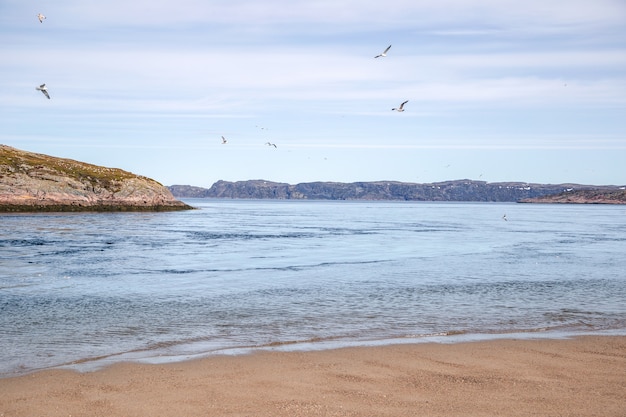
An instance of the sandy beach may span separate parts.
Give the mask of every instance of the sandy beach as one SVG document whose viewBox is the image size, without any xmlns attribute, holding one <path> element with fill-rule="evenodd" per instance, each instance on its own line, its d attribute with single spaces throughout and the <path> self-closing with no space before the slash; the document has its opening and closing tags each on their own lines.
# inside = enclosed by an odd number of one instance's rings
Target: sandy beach
<svg viewBox="0 0 626 417">
<path fill-rule="evenodd" d="M 104 416 L 108 417 L 157 416 L 588 416 L 626 416 L 626 337 L 594 336 L 563 340 L 501 340 L 452 344 L 413 344 L 303 352 L 261 352 L 240 356 L 216 356 L 198 360 L 161 365 L 119 364 L 94 372 L 80 373 L 64 370 L 47 371 L 0 380 L 0 417 L 23 416 Z"/>
</svg>

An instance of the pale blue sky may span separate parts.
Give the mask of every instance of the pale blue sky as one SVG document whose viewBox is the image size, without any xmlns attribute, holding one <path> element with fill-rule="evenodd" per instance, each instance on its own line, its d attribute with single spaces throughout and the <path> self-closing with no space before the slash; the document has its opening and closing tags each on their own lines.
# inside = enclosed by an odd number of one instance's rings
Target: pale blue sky
<svg viewBox="0 0 626 417">
<path fill-rule="evenodd" d="M 51 3 L 31 0 L 0 0 L 0 143 L 23 149 L 123 169 L 148 176 L 166 185 L 187 184 L 208 187 L 218 180 L 263 179 L 282 182 L 395 180 L 413 182 L 431 182 L 465 178 L 489 181 L 521 181 L 545 183 L 626 184 L 626 0 L 393 0 L 374 2 L 359 0 L 150 0 L 57 0 Z M 46 82 L 52 99 L 48 100 L 35 87 Z M 390 110 L 409 99 L 404 114 Z M 388 57 L 373 59 L 391 43 Z M 37 12 L 48 17 L 42 24 L 37 20 Z"/>
</svg>

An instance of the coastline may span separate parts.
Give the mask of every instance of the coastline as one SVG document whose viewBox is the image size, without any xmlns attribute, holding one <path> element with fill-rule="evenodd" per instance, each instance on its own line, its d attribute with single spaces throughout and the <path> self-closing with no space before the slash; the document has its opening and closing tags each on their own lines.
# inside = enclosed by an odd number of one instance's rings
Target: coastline
<svg viewBox="0 0 626 417">
<path fill-rule="evenodd" d="M 0 215 L 9 214 L 53 213 L 81 213 L 94 212 L 98 213 L 111 212 L 165 212 L 174 211 L 193 210 L 194 208 L 182 202 L 176 201 L 168 203 L 149 205 L 115 203 L 109 204 L 104 203 L 86 204 L 76 202 L 64 204 L 0 204 Z"/>
<path fill-rule="evenodd" d="M 488 415 L 511 416 L 538 415 L 622 416 L 626 410 L 626 336 L 581 336 L 569 339 L 504 339 L 446 344 L 426 343 L 344 348 L 314 351 L 263 351 L 237 356 L 214 356 L 182 362 L 155 364 L 119 363 L 97 371 L 81 373 L 69 370 L 48 370 L 22 376 L 0 379 L 0 413 L 3 417 L 41 415 L 52 416 L 101 415 L 109 417 L 125 416 L 174 415 L 196 416 L 217 415 L 292 416 L 401 416 L 405 415 L 454 416 L 479 416 Z"/>
</svg>

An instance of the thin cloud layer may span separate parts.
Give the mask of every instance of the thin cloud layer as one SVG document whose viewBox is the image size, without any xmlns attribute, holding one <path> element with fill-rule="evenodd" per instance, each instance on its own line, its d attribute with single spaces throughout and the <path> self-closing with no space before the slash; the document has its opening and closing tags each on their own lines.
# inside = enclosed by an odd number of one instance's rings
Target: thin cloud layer
<svg viewBox="0 0 626 417">
<path fill-rule="evenodd" d="M 437 2 L 391 0 L 382 4 L 351 1 L 223 1 L 207 3 L 198 0 L 114 1 L 105 4 L 70 0 L 35 6 L 14 0 L 8 0 L 0 8 L 0 52 L 7 62 L 0 70 L 0 142 L 44 152 L 54 150 L 54 143 L 79 144 L 71 157 L 95 162 L 92 149 L 165 149 L 212 149 L 210 139 L 229 132 L 229 149 L 254 149 L 255 143 L 281 141 L 279 150 L 325 149 L 345 163 L 345 170 L 368 173 L 366 167 L 351 160 L 349 149 L 385 149 L 390 151 L 470 149 L 503 151 L 519 149 L 624 149 L 626 127 L 619 116 L 626 108 L 626 51 L 622 40 L 626 33 L 626 4 L 622 1 L 479 1 L 445 0 Z M 234 153 L 214 162 L 223 177 L 205 168 L 196 173 L 215 180 L 239 177 Z M 169 173 L 137 158 L 127 168 L 153 175 L 166 184 L 177 166 L 175 162 Z M 250 160 L 245 172 L 258 167 L 257 177 L 265 177 L 267 165 Z M 46 82 L 52 99 L 45 103 L 34 87 Z M 604 182 L 620 182 L 621 174 L 616 166 Z M 391 108 L 410 99 L 405 113 L 391 112 Z M 387 57 L 376 60 L 372 57 L 392 43 Z M 297 174 L 315 181 L 319 169 Z M 257 124 L 272 125 L 269 131 L 255 130 Z M 35 120 L 46 122 L 47 130 L 37 129 Z M 35 17 L 40 11 L 48 17 L 42 24 Z M 290 182 L 287 169 L 284 178 L 267 178 Z M 383 177 L 401 180 L 391 172 Z"/>
</svg>

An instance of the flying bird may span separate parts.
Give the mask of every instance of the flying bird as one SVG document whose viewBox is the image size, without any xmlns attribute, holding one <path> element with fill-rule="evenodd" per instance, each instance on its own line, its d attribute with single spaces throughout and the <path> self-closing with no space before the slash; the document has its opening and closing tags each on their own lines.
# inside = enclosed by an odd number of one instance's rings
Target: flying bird
<svg viewBox="0 0 626 417">
<path fill-rule="evenodd" d="M 36 90 L 38 90 L 42 92 L 48 99 L 50 99 L 49 92 L 48 94 L 47 88 L 45 84 L 45 83 L 36 88 Z"/>
<path fill-rule="evenodd" d="M 47 18 L 42 14 L 40 12 L 37 16 L 41 24 L 42 22 L 43 24 L 43 20 Z"/>
<path fill-rule="evenodd" d="M 391 45 L 389 45 L 382 53 L 374 57 L 375 58 L 384 57 L 388 56 L 386 55 L 389 50 L 391 47 Z"/>
<path fill-rule="evenodd" d="M 505 213 L 502 217 L 502 218 L 504 221 L 508 221 L 507 216 L 506 218 L 506 214 Z"/>
<path fill-rule="evenodd" d="M 225 136 L 221 136 L 222 142 L 222 144 L 226 144 L 227 142 L 227 140 L 223 137 Z"/>
<path fill-rule="evenodd" d="M 404 105 L 409 101 L 407 100 L 402 103 L 401 104 L 398 108 L 392 108 L 392 112 L 393 111 L 403 112 L 404 110 Z"/>
<path fill-rule="evenodd" d="M 269 141 L 265 143 L 267 144 L 265 145 L 272 146 L 275 148 L 277 148 L 277 145 L 273 143 L 270 143 Z"/>
</svg>

